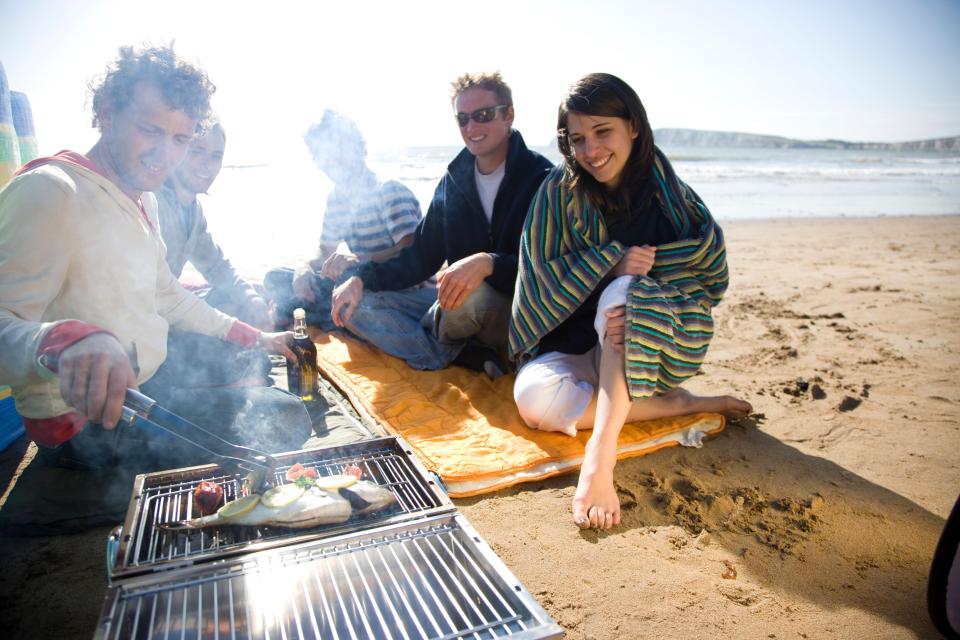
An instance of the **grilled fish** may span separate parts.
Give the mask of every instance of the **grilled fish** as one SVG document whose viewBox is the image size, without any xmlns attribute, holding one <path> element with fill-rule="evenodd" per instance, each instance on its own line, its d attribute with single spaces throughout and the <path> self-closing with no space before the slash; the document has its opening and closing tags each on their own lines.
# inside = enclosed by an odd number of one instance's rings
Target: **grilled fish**
<svg viewBox="0 0 960 640">
<path fill-rule="evenodd" d="M 174 531 L 199 529 L 208 527 L 228 525 L 257 526 L 265 525 L 292 528 L 308 528 L 320 525 L 341 523 L 353 516 L 369 513 L 382 509 L 395 502 L 396 498 L 392 491 L 369 481 L 358 481 L 350 486 L 331 491 L 326 491 L 315 486 L 305 488 L 292 484 L 282 485 L 261 495 L 253 494 L 225 504 L 215 514 L 189 520 L 157 524 L 161 528 Z"/>
<path fill-rule="evenodd" d="M 340 495 L 348 500 L 352 508 L 352 515 L 362 515 L 379 511 L 395 503 L 397 499 L 393 492 L 373 482 L 360 480 L 348 487 L 339 488 Z"/>
</svg>

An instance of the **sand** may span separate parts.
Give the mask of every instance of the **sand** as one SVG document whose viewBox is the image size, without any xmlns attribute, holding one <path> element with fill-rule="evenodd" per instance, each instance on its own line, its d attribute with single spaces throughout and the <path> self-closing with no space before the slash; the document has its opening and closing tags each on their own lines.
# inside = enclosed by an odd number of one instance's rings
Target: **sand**
<svg viewBox="0 0 960 640">
<path fill-rule="evenodd" d="M 752 402 L 757 414 L 718 435 L 699 450 L 674 448 L 618 464 L 616 482 L 624 509 L 622 525 L 608 532 L 580 531 L 571 523 L 570 506 L 576 479 L 574 474 L 458 502 L 457 506 L 571 638 L 915 638 L 938 637 L 926 616 L 925 591 L 930 559 L 945 519 L 960 489 L 960 389 L 956 377 L 960 338 L 960 217 L 734 222 L 724 223 L 732 275 L 731 289 L 716 313 L 717 333 L 702 374 L 687 384 L 697 392 L 732 392 Z M 7 637 L 90 637 L 106 587 L 103 563 L 107 528 L 75 536 L 2 540 L 1 623 Z"/>
</svg>

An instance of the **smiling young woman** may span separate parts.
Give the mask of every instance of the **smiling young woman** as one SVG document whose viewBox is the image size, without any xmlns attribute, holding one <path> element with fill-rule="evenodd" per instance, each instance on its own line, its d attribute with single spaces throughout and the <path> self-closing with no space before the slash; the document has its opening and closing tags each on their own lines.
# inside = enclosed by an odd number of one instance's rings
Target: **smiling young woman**
<svg viewBox="0 0 960 640">
<path fill-rule="evenodd" d="M 678 387 L 699 370 L 713 333 L 711 309 L 719 302 L 728 284 L 723 234 L 696 193 L 676 177 L 666 157 L 654 146 L 653 135 L 641 100 L 625 82 L 609 74 L 590 74 L 574 84 L 560 106 L 557 125 L 558 145 L 566 161 L 545 179 L 533 201 L 521 239 L 519 270 L 510 328 L 510 352 L 520 366 L 513 390 L 520 414 L 530 427 L 576 435 L 577 429 L 592 429 L 573 502 L 573 518 L 580 527 L 610 528 L 620 522 L 620 508 L 613 480 L 617 441 L 623 423 L 714 411 L 735 418 L 750 412 L 750 404 L 730 396 L 698 397 Z"/>
</svg>

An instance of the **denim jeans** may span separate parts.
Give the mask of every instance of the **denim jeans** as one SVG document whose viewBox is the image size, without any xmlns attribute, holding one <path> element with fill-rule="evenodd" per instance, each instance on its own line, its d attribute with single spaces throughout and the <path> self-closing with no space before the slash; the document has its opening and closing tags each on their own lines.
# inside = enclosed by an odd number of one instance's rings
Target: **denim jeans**
<svg viewBox="0 0 960 640">
<path fill-rule="evenodd" d="M 440 341 L 428 327 L 430 323 L 426 317 L 437 298 L 437 290 L 431 286 L 397 291 L 365 292 L 346 327 L 354 334 L 387 353 L 404 360 L 414 369 L 433 370 L 445 368 L 457 357 L 463 347 L 463 342 L 447 343 Z"/>
<path fill-rule="evenodd" d="M 307 325 L 319 327 L 325 331 L 332 331 L 336 329 L 331 318 L 331 300 L 334 281 L 316 275 L 313 286 L 315 297 L 314 303 L 296 297 L 293 291 L 293 286 L 294 273 L 293 269 L 282 267 L 268 271 L 264 278 L 264 287 L 268 296 L 275 301 L 275 316 L 278 322 L 278 326 L 287 327 L 292 326 L 292 314 L 295 308 L 304 308 L 306 315 Z"/>
</svg>

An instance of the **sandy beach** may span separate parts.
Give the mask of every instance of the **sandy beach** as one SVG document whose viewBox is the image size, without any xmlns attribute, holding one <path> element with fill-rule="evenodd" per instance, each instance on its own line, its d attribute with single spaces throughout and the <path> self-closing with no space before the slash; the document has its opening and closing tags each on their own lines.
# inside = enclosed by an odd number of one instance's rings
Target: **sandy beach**
<svg viewBox="0 0 960 640">
<path fill-rule="evenodd" d="M 960 340 L 960 216 L 946 217 L 852 218 L 725 222 L 731 277 L 729 294 L 715 312 L 717 333 L 702 373 L 688 384 L 692 391 L 736 394 L 752 403 L 756 413 L 695 450 L 676 447 L 619 463 L 615 477 L 624 510 L 622 525 L 608 532 L 581 531 L 573 526 L 569 510 L 577 476 L 569 475 L 456 502 L 457 506 L 570 638 L 938 638 L 926 615 L 925 591 L 930 559 L 945 519 L 960 490 L 960 389 L 956 379 Z M 106 590 L 104 562 L 107 527 L 81 534 L 36 538 L 3 537 L 0 547 L 0 629 L 10 638 L 91 637 Z M 17 445 L 3 454 L 8 468 L 14 470 L 25 449 Z"/>
</svg>

